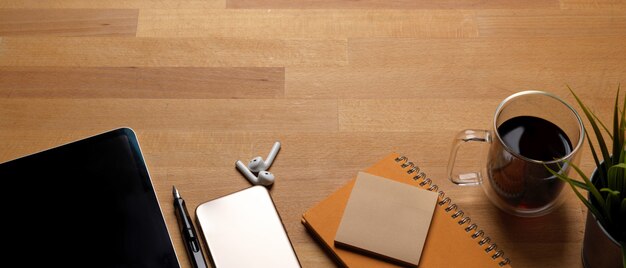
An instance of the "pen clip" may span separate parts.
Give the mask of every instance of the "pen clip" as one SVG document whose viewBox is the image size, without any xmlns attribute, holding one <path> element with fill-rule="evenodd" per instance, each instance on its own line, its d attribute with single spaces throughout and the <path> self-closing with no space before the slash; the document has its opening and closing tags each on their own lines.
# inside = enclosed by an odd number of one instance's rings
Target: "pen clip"
<svg viewBox="0 0 626 268">
<path fill-rule="evenodd" d="M 197 242 L 199 240 L 195 239 L 191 239 L 193 240 L 189 241 L 191 244 L 191 248 L 193 252 L 198 252 L 200 251 L 200 247 Z"/>
</svg>

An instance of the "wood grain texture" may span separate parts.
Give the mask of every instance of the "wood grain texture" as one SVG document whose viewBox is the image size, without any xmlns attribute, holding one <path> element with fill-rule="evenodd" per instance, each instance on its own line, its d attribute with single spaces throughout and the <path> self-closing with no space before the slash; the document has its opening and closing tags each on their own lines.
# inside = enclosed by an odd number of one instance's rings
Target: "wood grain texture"
<svg viewBox="0 0 626 268">
<path fill-rule="evenodd" d="M 4 0 L 0 2 L 0 8 L 44 8 L 48 9 L 67 8 L 76 8 L 80 9 L 89 8 L 98 8 L 102 9 L 113 8 L 183 8 L 225 8 L 225 0 Z"/>
<path fill-rule="evenodd" d="M 488 10 L 476 12 L 479 33 L 481 37 L 535 37 L 584 36 L 588 37 L 597 36 L 626 36 L 626 9 L 618 10 L 566 10 L 562 11 L 556 10 Z"/>
<path fill-rule="evenodd" d="M 447 11 L 371 10 L 249 10 L 214 10 L 192 9 L 187 10 L 175 9 L 149 9 L 141 10 L 139 27 L 137 35 L 149 37 L 190 37 L 197 36 L 262 38 L 266 36 L 272 36 L 276 38 L 334 38 L 377 37 L 430 37 L 443 38 L 476 37 L 478 34 L 473 12 L 451 10 Z"/>
<path fill-rule="evenodd" d="M 272 143 L 278 138 L 283 144 L 280 154 L 281 161 L 277 161 L 271 168 L 277 174 L 282 174 L 290 181 L 307 181 L 309 187 L 323 188 L 329 193 L 357 174 L 350 171 L 364 168 L 385 155 L 386 149 L 411 154 L 414 160 L 427 166 L 443 165 L 448 155 L 426 153 L 449 149 L 453 135 L 445 130 L 426 130 L 415 132 L 377 132 L 338 132 L 331 129 L 303 132 L 282 132 L 278 134 L 262 129 L 251 129 L 240 132 L 241 126 L 201 128 L 192 131 L 173 128 L 154 129 L 134 127 L 140 141 L 141 147 L 150 163 L 149 168 L 183 171 L 187 169 L 194 170 L 200 175 L 202 171 L 217 170 L 221 173 L 228 173 L 228 177 L 212 176 L 212 180 L 223 181 L 226 187 L 231 180 L 235 187 L 246 186 L 245 178 L 235 176 L 233 163 L 235 159 L 248 160 L 257 155 L 266 154 Z M 0 144 L 0 161 L 4 161 L 95 134 L 99 131 L 91 128 L 74 128 L 70 130 L 50 128 L 46 137 L 42 138 L 37 126 L 33 125 L 29 128 L 14 129 L 4 128 L 0 135 L 0 140 L 20 140 L 20 142 L 5 142 Z M 312 192 L 300 192 L 302 196 L 310 199 L 309 203 L 301 205 L 305 208 L 323 198 Z M 323 172 L 324 176 L 309 173 L 311 169 Z M 429 139 L 433 142 L 414 142 L 418 139 Z M 329 171 L 320 171 L 319 166 L 327 167 Z M 349 176 L 335 176 L 335 171 Z M 311 143 L 327 146 L 307 146 Z M 317 156 L 313 162 L 311 155 Z M 282 170 L 289 170 L 289 172 L 278 172 Z"/>
<path fill-rule="evenodd" d="M 59 9 L 55 10 L 41 9 L 0 9 L 0 36 L 135 36 L 139 10 L 129 9 Z"/>
<path fill-rule="evenodd" d="M 459 57 L 444 58 L 432 64 L 407 63 L 405 67 L 401 66 L 380 67 L 376 66 L 316 67 L 290 67 L 286 69 L 285 96 L 289 98 L 330 98 L 353 99 L 377 99 L 382 95 L 386 98 L 401 99 L 412 98 L 416 99 L 437 97 L 446 99 L 491 97 L 496 96 L 507 96 L 522 90 L 541 89 L 564 97 L 569 95 L 566 85 L 570 86 L 585 98 L 605 95 L 614 91 L 626 72 L 626 65 L 596 64 L 572 64 L 565 66 L 561 65 L 570 55 L 545 60 L 536 64 L 516 62 L 510 57 L 487 54 L 468 59 L 468 64 L 459 64 Z M 429 56 L 436 57 L 436 51 Z M 492 62 L 489 64 L 481 64 L 486 61 Z M 501 65 L 507 63 L 506 68 Z M 426 61 L 428 56 L 423 56 Z M 528 79 L 529 75 L 534 79 Z"/>
<path fill-rule="evenodd" d="M 551 91 L 570 103 L 575 101 L 564 85 L 570 85 L 606 123 L 611 114 L 610 108 L 617 85 L 626 82 L 625 0 L 507 0 L 383 1 L 309 0 L 299 1 L 277 0 L 0 0 L 0 26 L 7 30 L 0 34 L 0 162 L 127 125 L 136 131 L 182 267 L 189 267 L 170 201 L 172 183 L 180 189 L 191 211 L 200 203 L 250 186 L 233 167 L 233 161 L 266 155 L 275 139 L 284 144 L 271 170 L 278 177 L 271 193 L 303 267 L 333 267 L 332 261 L 300 224 L 301 214 L 389 152 L 396 151 L 416 162 L 510 257 L 514 267 L 582 267 L 580 256 L 586 209 L 567 188 L 563 207 L 542 218 L 522 219 L 508 216 L 490 204 L 480 187 L 457 187 L 447 180 L 446 167 L 452 139 L 463 128 L 490 128 L 493 112 L 502 99 L 517 91 L 533 89 Z M 483 160 L 475 146 L 459 153 L 461 167 L 471 169 Z M 580 159 L 584 173 L 593 171 L 593 158 L 585 146 Z M 127 36 L 89 36 L 102 34 L 119 34 Z"/>
<path fill-rule="evenodd" d="M 391 132 L 414 132 L 434 128 L 454 133 L 464 129 L 492 129 L 492 122 L 493 114 L 500 103 L 508 94 L 500 98 L 486 98 L 470 99 L 466 98 L 456 99 L 385 99 L 351 100 L 347 99 L 339 101 L 339 131 L 354 132 L 374 132 L 378 131 Z M 594 112 L 604 115 L 610 115 L 613 108 L 605 104 L 604 106 L 594 106 Z M 454 122 L 447 120 L 451 114 L 455 114 L 459 120 Z M 599 102 L 611 103 L 612 98 L 595 100 Z M 608 122 L 609 117 L 605 116 L 603 122 Z M 421 111 L 430 111 L 427 114 Z M 615 94 L 612 90 L 609 94 Z M 573 103 L 576 100 L 569 100 Z"/>
<path fill-rule="evenodd" d="M 626 8 L 626 0 L 560 0 L 561 5 L 560 5 L 562 9 L 618 9 L 622 9 Z"/>
<path fill-rule="evenodd" d="M 526 71 L 541 68 L 541 70 L 566 69 L 576 65 L 589 67 L 611 69 L 620 67 L 626 58 L 626 46 L 618 45 L 626 41 L 626 37 L 618 37 L 596 38 L 592 37 L 576 38 L 531 38 L 522 40 L 514 38 L 504 39 L 482 39 L 444 40 L 394 39 L 392 43 L 387 39 L 358 39 L 350 40 L 348 49 L 350 65 L 355 66 L 401 67 L 425 65 L 432 68 L 463 67 L 468 71 L 486 66 L 505 69 L 514 68 L 522 68 Z"/>
<path fill-rule="evenodd" d="M 321 130 L 332 131 L 337 129 L 337 103 L 333 100 L 313 100 L 309 101 L 289 100 L 168 100 L 158 100 L 144 99 L 141 106 L 132 100 L 112 99 L 100 99 L 96 100 L 82 99 L 71 100 L 63 99 L 1 99 L 0 104 L 0 128 L 49 130 L 66 128 L 96 130 L 102 131 L 125 126 L 142 129 L 167 129 L 186 128 L 190 130 L 217 129 L 232 131 L 288 131 L 296 129 Z"/>
<path fill-rule="evenodd" d="M 284 94 L 284 68 L 224 67 L 203 68 L 191 67 L 142 67 L 138 68 L 120 67 L 92 67 L 88 68 L 68 67 L 0 67 L 0 96 L 8 98 L 169 98 L 176 99 L 193 98 L 197 99 L 252 98 L 281 98 Z"/>
<path fill-rule="evenodd" d="M 373 132 L 377 131 L 388 132 L 409 132 L 422 131 L 432 128 L 453 132 L 468 128 L 473 128 L 477 126 L 483 126 L 488 129 L 492 113 L 496 108 L 500 98 L 488 99 L 478 99 L 398 99 L 352 100 L 341 100 L 339 104 L 339 123 L 340 131 L 355 132 Z M 450 114 L 456 114 L 459 121 L 453 121 L 447 120 Z M 470 106 L 475 108 L 463 115 L 458 109 L 466 110 Z M 421 111 L 428 111 L 427 114 Z"/>
<path fill-rule="evenodd" d="M 271 8 L 284 9 L 326 9 L 330 8 L 337 9 L 368 9 L 372 8 L 383 9 L 487 9 L 508 8 L 519 9 L 542 8 L 558 8 L 560 3 L 556 0 L 533 0 L 525 1 L 503 0 L 488 1 L 472 0 L 450 0 L 438 1 L 416 0 L 394 0 L 390 1 L 382 0 L 365 0 L 361 1 L 341 0 L 305 0 L 301 1 L 279 0 L 226 0 L 226 4 L 227 8 L 265 9 Z"/>
<path fill-rule="evenodd" d="M 98 37 L 59 38 L 49 37 L 20 38 L 16 37 L 1 37 L 0 42 L 0 66 L 30 66 L 133 67 L 175 67 L 179 66 L 198 67 L 272 67 L 295 66 L 337 66 L 346 64 L 346 40 L 296 40 L 260 39 L 191 38 L 175 39 L 152 38 Z"/>
</svg>

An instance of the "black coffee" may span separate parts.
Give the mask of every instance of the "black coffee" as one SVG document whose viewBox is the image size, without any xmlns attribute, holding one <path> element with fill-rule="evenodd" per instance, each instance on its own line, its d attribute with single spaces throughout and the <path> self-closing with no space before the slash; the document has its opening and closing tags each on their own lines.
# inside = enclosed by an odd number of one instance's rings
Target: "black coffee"
<svg viewBox="0 0 626 268">
<path fill-rule="evenodd" d="M 498 133 L 506 145 L 515 152 L 523 156 L 534 160 L 545 161 L 550 161 L 564 157 L 572 151 L 572 146 L 570 141 L 564 131 L 554 124 L 544 119 L 530 116 L 519 116 L 508 120 L 498 127 Z"/>
<path fill-rule="evenodd" d="M 543 163 L 535 163 L 521 159 L 505 149 L 498 141 L 494 141 L 489 153 L 488 166 L 489 178 L 494 190 L 501 200 L 509 205 L 520 208 L 531 209 L 540 208 L 553 202 L 561 191 L 563 184 L 560 180 L 547 171 Z M 540 161 L 550 161 L 562 158 L 572 152 L 572 145 L 564 131 L 554 124 L 546 120 L 530 116 L 518 116 L 510 119 L 501 124 L 497 130 L 498 134 L 509 149 L 515 153 L 529 159 Z M 560 163 L 563 168 L 559 169 L 558 165 L 554 164 L 549 165 L 550 169 L 566 172 L 569 166 L 564 163 Z"/>
</svg>

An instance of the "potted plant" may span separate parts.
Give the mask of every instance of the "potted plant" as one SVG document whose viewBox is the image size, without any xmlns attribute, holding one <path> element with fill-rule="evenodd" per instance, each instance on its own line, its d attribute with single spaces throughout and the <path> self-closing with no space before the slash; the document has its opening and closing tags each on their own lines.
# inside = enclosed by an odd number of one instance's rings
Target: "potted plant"
<svg viewBox="0 0 626 268">
<path fill-rule="evenodd" d="M 626 151 L 625 142 L 626 120 L 625 116 L 626 110 L 626 97 L 620 109 L 619 93 L 620 89 L 618 88 L 613 111 L 613 125 L 611 129 L 607 128 L 589 108 L 583 104 L 579 97 L 568 86 L 592 127 L 597 144 L 596 148 L 589 134 L 586 130 L 587 138 L 596 166 L 594 171 L 589 177 L 575 164 L 569 163 L 580 177 L 582 181 L 569 177 L 547 167 L 552 174 L 569 184 L 577 196 L 588 209 L 587 220 L 585 228 L 585 236 L 583 241 L 582 258 L 585 267 L 626 267 Z M 579 190 L 584 190 L 588 192 L 587 198 Z M 608 135 L 607 139 L 602 135 Z"/>
</svg>

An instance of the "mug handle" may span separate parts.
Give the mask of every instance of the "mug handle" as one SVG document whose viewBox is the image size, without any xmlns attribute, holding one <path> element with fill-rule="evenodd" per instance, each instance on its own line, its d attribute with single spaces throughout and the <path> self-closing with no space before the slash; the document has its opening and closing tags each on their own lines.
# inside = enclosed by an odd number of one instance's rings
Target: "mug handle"
<svg viewBox="0 0 626 268">
<path fill-rule="evenodd" d="M 458 150 L 463 143 L 470 142 L 478 142 L 491 143 L 491 135 L 488 130 L 470 129 L 466 129 L 458 133 L 453 141 L 452 148 L 449 159 L 447 168 L 448 178 L 454 183 L 460 185 L 476 185 L 481 183 L 481 176 L 479 171 L 459 174 L 453 172 L 457 154 Z"/>
</svg>

